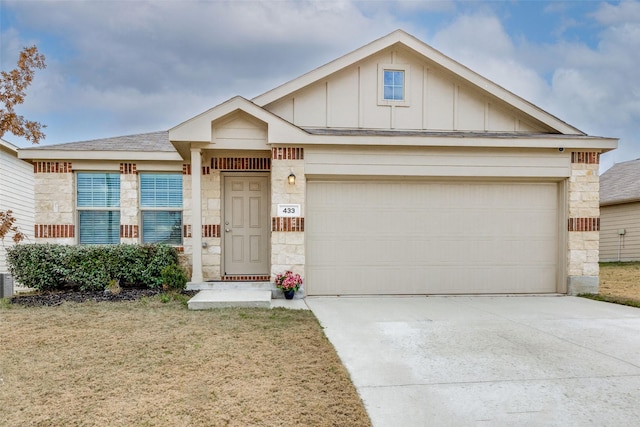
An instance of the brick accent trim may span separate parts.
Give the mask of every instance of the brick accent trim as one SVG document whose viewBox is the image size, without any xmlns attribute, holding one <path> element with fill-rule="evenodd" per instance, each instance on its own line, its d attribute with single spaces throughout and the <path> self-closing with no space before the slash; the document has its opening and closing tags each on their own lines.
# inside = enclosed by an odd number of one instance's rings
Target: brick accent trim
<svg viewBox="0 0 640 427">
<path fill-rule="evenodd" d="M 600 218 L 569 218 L 568 223 L 568 231 L 600 231 Z"/>
<path fill-rule="evenodd" d="M 234 157 L 211 158 L 211 169 L 218 170 L 233 170 L 256 171 L 271 171 L 271 159 L 267 158 L 262 158 L 246 157 L 244 158 Z"/>
<path fill-rule="evenodd" d="M 220 237 L 220 224 L 203 224 L 202 227 L 202 237 L 210 237 L 215 238 Z M 192 225 L 186 223 L 183 227 L 183 237 L 188 238 L 193 237 L 192 230 Z"/>
<path fill-rule="evenodd" d="M 304 218 L 275 217 L 272 217 L 272 231 L 291 232 L 304 232 Z"/>
<path fill-rule="evenodd" d="M 596 152 L 571 152 L 571 163 L 594 164 L 599 164 L 600 153 Z"/>
<path fill-rule="evenodd" d="M 273 147 L 272 150 L 272 159 L 277 160 L 304 160 L 304 149 L 300 147 Z"/>
<path fill-rule="evenodd" d="M 71 162 L 36 162 L 33 164 L 34 168 L 34 173 L 72 173 L 73 171 Z"/>
<path fill-rule="evenodd" d="M 35 238 L 71 238 L 75 237 L 75 226 L 72 224 L 35 224 L 34 227 L 34 232 Z"/>
<path fill-rule="evenodd" d="M 202 236 L 203 237 L 211 237 L 216 238 L 220 237 L 220 225 L 218 224 L 206 224 L 202 226 L 203 231 Z"/>
<path fill-rule="evenodd" d="M 182 173 L 184 175 L 191 175 L 191 165 L 189 164 L 183 164 L 183 168 Z"/>
<path fill-rule="evenodd" d="M 120 227 L 120 238 L 138 238 L 139 236 L 139 229 L 138 225 L 125 225 L 121 224 Z"/>
<path fill-rule="evenodd" d="M 247 275 L 233 276 L 225 275 L 221 277 L 222 282 L 237 281 L 245 281 L 266 282 L 270 282 L 270 276 L 266 275 Z"/>
<path fill-rule="evenodd" d="M 137 167 L 136 163 L 120 163 L 120 173 L 123 174 L 137 174 Z"/>
</svg>

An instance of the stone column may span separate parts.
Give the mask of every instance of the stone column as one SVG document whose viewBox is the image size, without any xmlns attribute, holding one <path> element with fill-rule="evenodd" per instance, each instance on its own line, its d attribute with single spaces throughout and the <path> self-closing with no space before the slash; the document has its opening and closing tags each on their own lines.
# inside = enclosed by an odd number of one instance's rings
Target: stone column
<svg viewBox="0 0 640 427">
<path fill-rule="evenodd" d="M 271 200 L 272 204 L 271 211 L 272 220 L 271 253 L 271 275 L 273 280 L 277 274 L 290 270 L 304 277 L 305 255 L 304 230 L 305 200 L 306 183 L 304 165 L 304 149 L 300 147 L 279 147 L 272 150 L 271 191 Z M 277 216 L 277 204 L 301 204 L 301 217 L 291 218 Z M 292 173 L 296 176 L 295 184 L 290 184 L 287 177 Z"/>
<path fill-rule="evenodd" d="M 191 148 L 192 190 L 191 204 L 192 208 L 192 249 L 193 253 L 192 257 L 193 267 L 191 281 L 195 283 L 203 282 L 202 253 L 202 226 L 201 189 L 202 169 L 201 148 Z"/>
<path fill-rule="evenodd" d="M 73 245 L 77 243 L 76 228 L 75 189 L 74 176 L 71 162 L 57 161 L 39 161 L 34 163 L 35 213 L 35 223 L 34 238 L 36 243 L 48 243 Z"/>
<path fill-rule="evenodd" d="M 599 162 L 599 152 L 573 152 L 571 162 L 571 174 L 568 187 L 569 199 L 568 244 L 568 270 L 567 293 L 573 295 L 584 293 L 597 293 L 599 288 L 599 237 L 600 223 L 599 200 L 599 178 L 598 174 Z"/>
<path fill-rule="evenodd" d="M 140 220 L 139 207 L 137 165 L 134 163 L 120 163 L 120 243 L 127 244 L 135 244 L 139 242 L 139 225 Z"/>
</svg>

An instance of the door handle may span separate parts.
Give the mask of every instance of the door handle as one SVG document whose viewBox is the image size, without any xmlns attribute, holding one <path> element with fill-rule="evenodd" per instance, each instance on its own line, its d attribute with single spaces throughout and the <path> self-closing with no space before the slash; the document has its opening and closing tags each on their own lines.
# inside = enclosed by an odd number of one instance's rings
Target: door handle
<svg viewBox="0 0 640 427">
<path fill-rule="evenodd" d="M 228 228 L 225 229 L 226 232 L 230 232 L 232 230 Z"/>
</svg>

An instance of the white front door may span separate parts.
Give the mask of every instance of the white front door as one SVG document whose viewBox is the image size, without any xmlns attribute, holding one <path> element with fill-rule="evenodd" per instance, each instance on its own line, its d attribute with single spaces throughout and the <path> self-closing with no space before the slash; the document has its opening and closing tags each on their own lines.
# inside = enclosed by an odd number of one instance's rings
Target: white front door
<svg viewBox="0 0 640 427">
<path fill-rule="evenodd" d="M 226 174 L 224 178 L 224 217 L 223 221 L 224 275 L 268 275 L 270 270 L 269 265 L 269 238 L 270 232 L 269 209 L 269 176 L 262 174 Z"/>
</svg>

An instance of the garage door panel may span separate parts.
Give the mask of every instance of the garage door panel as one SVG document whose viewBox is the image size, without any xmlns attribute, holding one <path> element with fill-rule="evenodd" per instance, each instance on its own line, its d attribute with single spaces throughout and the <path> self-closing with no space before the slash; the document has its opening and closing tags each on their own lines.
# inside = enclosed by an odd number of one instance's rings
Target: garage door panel
<svg viewBox="0 0 640 427">
<path fill-rule="evenodd" d="M 556 286 L 558 216 L 557 209 L 557 183 L 524 183 L 362 182 L 316 181 L 310 180 L 307 187 L 306 252 L 307 291 L 310 295 L 361 294 L 431 294 L 555 292 Z"/>
</svg>

